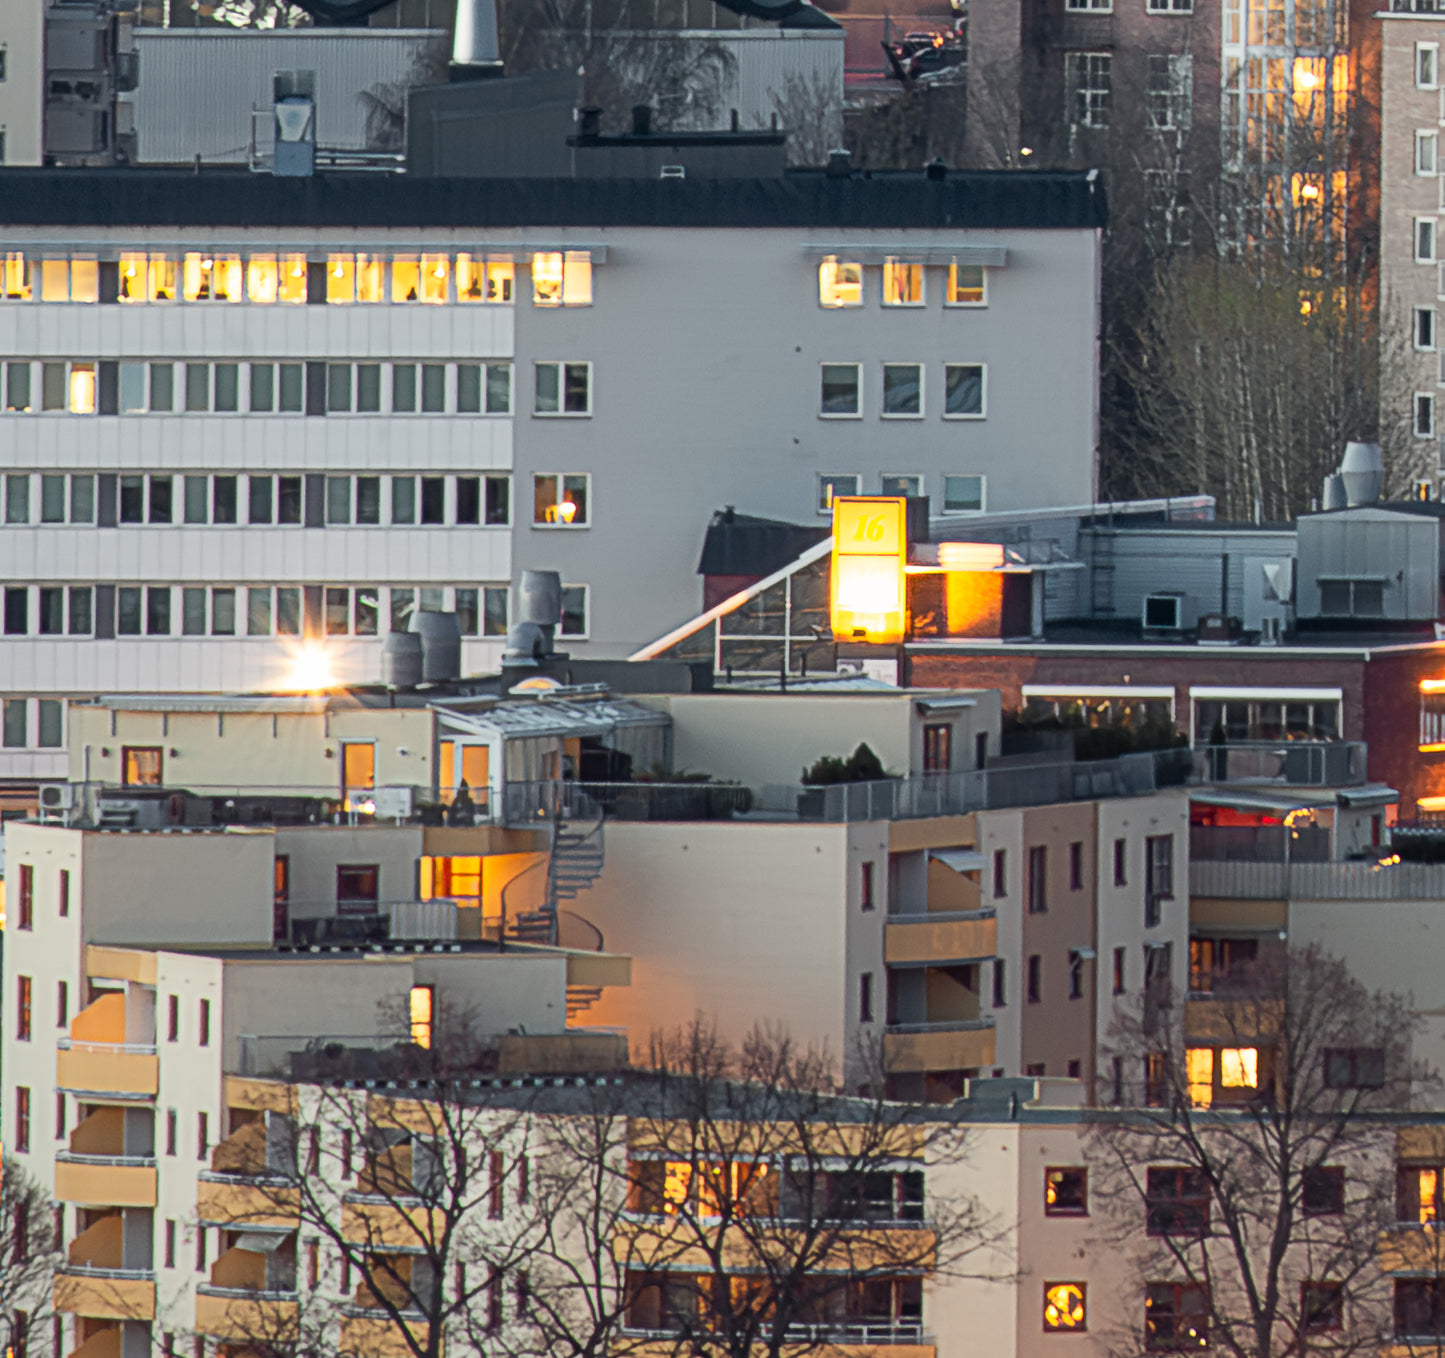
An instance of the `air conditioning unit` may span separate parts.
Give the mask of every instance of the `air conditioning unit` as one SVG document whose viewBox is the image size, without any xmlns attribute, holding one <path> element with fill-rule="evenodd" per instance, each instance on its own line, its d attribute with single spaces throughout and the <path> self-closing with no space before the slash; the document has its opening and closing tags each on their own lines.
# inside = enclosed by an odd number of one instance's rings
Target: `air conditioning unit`
<svg viewBox="0 0 1445 1358">
<path fill-rule="evenodd" d="M 1145 631 L 1183 632 L 1193 629 L 1197 620 L 1197 611 L 1190 596 L 1179 593 L 1157 593 L 1144 595 L 1140 622 Z"/>
<path fill-rule="evenodd" d="M 42 784 L 39 789 L 39 804 L 42 812 L 59 812 L 70 811 L 76 806 L 78 789 L 74 784 L 66 783 Z"/>
</svg>

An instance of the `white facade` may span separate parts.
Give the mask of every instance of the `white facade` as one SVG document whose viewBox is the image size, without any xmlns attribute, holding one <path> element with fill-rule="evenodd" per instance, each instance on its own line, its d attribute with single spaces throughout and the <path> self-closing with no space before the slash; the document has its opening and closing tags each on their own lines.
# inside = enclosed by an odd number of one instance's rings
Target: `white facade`
<svg viewBox="0 0 1445 1358">
<path fill-rule="evenodd" d="M 228 691 L 378 680 L 382 637 L 420 608 L 462 613 L 464 673 L 496 668 L 507 627 L 509 586 L 522 568 L 559 569 L 565 588 L 558 648 L 585 655 L 626 655 L 698 607 L 697 552 L 711 512 L 722 506 L 799 522 L 820 521 L 829 491 L 924 493 L 937 514 L 1087 501 L 1093 497 L 1098 239 L 1090 187 L 1077 175 L 1061 222 L 1052 184 L 1029 184 L 1000 214 L 1045 221 L 1029 228 L 829 228 L 827 220 L 934 214 L 968 185 L 851 180 L 741 181 L 714 199 L 709 186 L 532 181 L 507 186 L 375 176 L 303 181 L 127 172 L 38 187 L 54 197 L 24 214 L 68 226 L 1 225 L 0 359 L 3 483 L 1 696 L 10 697 L 0 778 L 64 776 L 61 697 L 102 692 Z M 822 283 L 831 256 L 856 271 L 857 289 L 840 299 Z M 733 227 L 695 225 L 756 195 Z M 665 228 L 604 223 L 650 214 L 677 219 Z M 838 372 L 856 393 L 852 411 L 836 411 Z M 822 217 L 814 226 L 764 226 L 777 216 Z M 174 225 L 204 219 L 312 225 Z M 1050 401 L 1036 400 L 1037 372 L 1050 372 Z M 504 223 L 487 229 L 456 226 L 471 214 Z M 582 225 L 520 226 L 528 202 L 539 220 Z M 951 296 L 955 272 L 977 288 Z M 655 197 L 679 193 L 683 215 Z"/>
<path fill-rule="evenodd" d="M 0 165 L 39 165 L 42 157 L 44 58 L 44 22 L 45 0 L 8 0 L 0 9 L 0 131 Z"/>
</svg>

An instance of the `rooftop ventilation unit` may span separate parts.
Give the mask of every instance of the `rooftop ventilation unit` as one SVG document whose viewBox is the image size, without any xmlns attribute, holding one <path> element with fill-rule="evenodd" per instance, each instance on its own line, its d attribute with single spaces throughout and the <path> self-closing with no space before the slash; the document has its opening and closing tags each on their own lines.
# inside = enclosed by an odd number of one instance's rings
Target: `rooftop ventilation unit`
<svg viewBox="0 0 1445 1358">
<path fill-rule="evenodd" d="M 1143 596 L 1141 624 L 1145 632 L 1162 632 L 1179 633 L 1192 629 L 1197 621 L 1196 610 L 1189 596 L 1177 593 L 1156 593 Z"/>
</svg>

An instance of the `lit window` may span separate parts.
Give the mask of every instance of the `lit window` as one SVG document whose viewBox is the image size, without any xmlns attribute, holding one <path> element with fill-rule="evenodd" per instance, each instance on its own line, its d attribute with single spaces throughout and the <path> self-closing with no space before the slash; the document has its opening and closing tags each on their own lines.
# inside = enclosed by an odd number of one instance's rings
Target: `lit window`
<svg viewBox="0 0 1445 1358">
<path fill-rule="evenodd" d="M 331 304 L 348 304 L 356 301 L 356 267 L 355 256 L 348 254 L 329 254 L 327 264 L 327 302 Z"/>
<path fill-rule="evenodd" d="M 589 476 L 585 474 L 535 474 L 534 479 L 534 525 L 553 527 L 583 527 L 588 525 Z"/>
<path fill-rule="evenodd" d="M 945 364 L 945 394 L 944 419 L 984 418 L 985 414 L 985 366 L 981 364 Z"/>
<path fill-rule="evenodd" d="M 391 273 L 391 302 L 411 302 L 418 301 L 420 297 L 420 266 L 417 258 L 399 257 L 392 260 Z"/>
<path fill-rule="evenodd" d="M 1080 1167 L 1051 1167 L 1046 1169 L 1045 1180 L 1045 1214 L 1049 1216 L 1087 1216 L 1087 1169 Z"/>
<path fill-rule="evenodd" d="M 986 272 L 984 266 L 960 264 L 955 261 L 949 267 L 945 304 L 949 306 L 981 306 L 986 304 Z"/>
<path fill-rule="evenodd" d="M 488 259 L 486 266 L 486 303 L 511 305 L 513 299 L 514 265 L 510 259 Z"/>
<path fill-rule="evenodd" d="M 176 268 L 175 261 L 164 255 L 157 254 L 149 256 L 147 275 L 147 299 L 153 302 L 166 302 L 176 300 Z"/>
<path fill-rule="evenodd" d="M 71 260 L 70 297 L 71 302 L 96 303 L 99 299 L 99 263 L 94 260 Z"/>
<path fill-rule="evenodd" d="M 1214 1053 L 1212 1048 L 1191 1048 L 1186 1051 L 1186 1072 L 1190 1102 L 1196 1107 L 1207 1108 L 1213 1103 L 1213 1087 Z"/>
<path fill-rule="evenodd" d="M 238 256 L 214 256 L 196 253 L 185 255 L 182 274 L 182 290 L 185 300 L 192 302 L 204 301 L 237 302 L 241 301 L 241 262 Z"/>
<path fill-rule="evenodd" d="M 45 302 L 63 302 L 69 300 L 69 264 L 67 260 L 44 259 L 41 264 L 41 300 Z"/>
<path fill-rule="evenodd" d="M 121 253 L 118 269 L 118 299 L 122 302 L 140 302 L 145 300 L 145 282 L 147 266 L 146 255 L 137 253 Z"/>
<path fill-rule="evenodd" d="M 250 301 L 257 304 L 272 304 L 276 302 L 278 294 L 278 269 L 276 257 L 272 255 L 250 256 L 248 261 L 246 285 L 247 295 Z"/>
<path fill-rule="evenodd" d="M 3 287 L 5 300 L 18 301 L 28 301 L 32 297 L 30 275 L 24 255 L 19 253 L 8 253 L 3 256 Z"/>
<path fill-rule="evenodd" d="M 426 985 L 416 985 L 411 988 L 409 1008 L 411 1040 L 415 1044 L 424 1048 L 431 1048 L 433 1033 L 433 1006 L 434 996 L 433 987 Z"/>
<path fill-rule="evenodd" d="M 448 282 L 450 274 L 449 256 L 443 255 L 423 255 L 420 266 L 421 300 L 429 304 L 442 304 L 448 301 Z"/>
<path fill-rule="evenodd" d="M 377 304 L 385 301 L 384 282 L 384 261 L 376 255 L 357 255 L 356 260 L 356 293 L 358 302 L 368 304 Z"/>
<path fill-rule="evenodd" d="M 307 283 L 307 264 L 306 257 L 300 254 L 284 255 L 280 262 L 277 298 L 281 303 L 306 303 L 308 294 Z"/>
<path fill-rule="evenodd" d="M 862 415 L 861 391 L 861 366 L 855 363 L 837 364 L 826 363 L 821 365 L 820 416 L 826 418 L 855 418 Z"/>
<path fill-rule="evenodd" d="M 534 412 L 539 415 L 590 415 L 590 363 L 539 362 L 535 366 L 535 397 Z"/>
<path fill-rule="evenodd" d="M 545 252 L 534 254 L 532 264 L 533 304 L 540 307 L 590 305 L 592 301 L 591 260 L 589 252 Z"/>
<path fill-rule="evenodd" d="M 1045 1332 L 1083 1332 L 1086 1328 L 1085 1283 L 1080 1282 L 1045 1283 L 1044 1298 L 1043 1323 Z"/>
<path fill-rule="evenodd" d="M 835 256 L 830 255 L 821 259 L 819 267 L 819 304 L 826 308 L 861 307 L 863 300 L 862 264 L 852 261 L 841 261 Z"/>
<path fill-rule="evenodd" d="M 889 256 L 883 265 L 883 294 L 882 301 L 884 306 L 922 306 L 924 302 L 923 267 L 921 263 L 905 261 Z"/>
<path fill-rule="evenodd" d="M 90 414 L 96 411 L 96 370 L 94 364 L 84 363 L 71 364 L 69 379 L 68 408 L 72 413 Z"/>
<path fill-rule="evenodd" d="M 1256 1048 L 1244 1048 L 1236 1049 L 1226 1048 L 1220 1050 L 1220 1082 L 1222 1088 L 1258 1088 L 1258 1053 Z"/>
</svg>

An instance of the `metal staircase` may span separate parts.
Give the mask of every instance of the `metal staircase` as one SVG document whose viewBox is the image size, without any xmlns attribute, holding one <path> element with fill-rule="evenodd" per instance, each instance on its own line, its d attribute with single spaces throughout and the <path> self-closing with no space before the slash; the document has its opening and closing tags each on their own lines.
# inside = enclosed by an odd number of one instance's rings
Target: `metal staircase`
<svg viewBox="0 0 1445 1358">
<path fill-rule="evenodd" d="M 547 820 L 549 832 L 548 857 L 509 882 L 501 894 L 506 938 L 518 942 L 556 946 L 558 940 L 558 901 L 572 900 L 598 880 L 604 864 L 603 831 L 605 815 L 601 807 L 580 790 L 562 784 Z M 517 911 L 509 909 L 509 892 L 539 868 L 547 874 L 539 908 Z M 595 994 L 584 1003 L 579 999 L 578 1013 L 596 1000 Z M 571 993 L 569 989 L 569 1018 L 572 1010 Z"/>
</svg>

